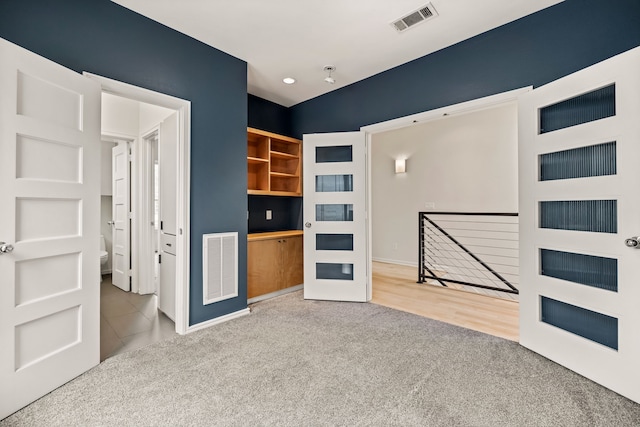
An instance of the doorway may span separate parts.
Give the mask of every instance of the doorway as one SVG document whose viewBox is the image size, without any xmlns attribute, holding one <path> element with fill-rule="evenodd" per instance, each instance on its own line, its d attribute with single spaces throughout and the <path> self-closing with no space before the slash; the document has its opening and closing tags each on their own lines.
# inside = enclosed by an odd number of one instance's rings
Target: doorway
<svg viewBox="0 0 640 427">
<path fill-rule="evenodd" d="M 190 102 L 91 74 L 85 73 L 87 77 L 98 82 L 102 86 L 103 109 L 102 132 L 113 140 L 126 141 L 130 146 L 131 172 L 129 200 L 131 204 L 130 245 L 130 292 L 125 292 L 120 304 L 116 302 L 117 288 L 111 285 L 113 278 L 106 270 L 101 286 L 105 300 L 111 300 L 107 313 L 124 317 L 118 320 L 124 324 L 127 315 L 131 321 L 128 326 L 119 325 L 120 331 L 129 334 L 122 338 L 117 330 L 106 332 L 104 327 L 102 332 L 115 348 L 130 349 L 136 344 L 146 345 L 151 341 L 177 333 L 182 334 L 187 332 L 188 323 L 189 275 L 188 263 L 189 231 L 189 174 Z M 174 160 L 173 175 L 166 186 L 171 187 L 174 225 L 173 268 L 169 277 L 173 277 L 171 302 L 170 319 L 164 314 L 158 316 L 158 303 L 160 247 L 158 231 L 159 225 L 159 166 L 162 162 L 157 140 L 162 139 L 162 124 L 172 119 L 172 128 L 163 132 L 175 134 L 175 151 L 165 158 Z M 102 196 L 103 212 L 109 212 L 105 205 L 110 205 Z M 101 351 L 101 359 L 107 356 L 106 351 Z M 109 109 L 114 113 L 105 115 L 104 111 Z M 105 225 L 108 221 L 101 219 L 101 224 Z"/>
<path fill-rule="evenodd" d="M 418 212 L 518 212 L 517 171 L 517 96 L 529 90 L 525 88 L 438 109 L 362 128 L 367 134 L 369 179 L 370 245 L 369 257 L 372 274 L 372 302 L 514 340 L 518 340 L 518 310 L 517 295 L 455 284 L 445 288 L 439 284 L 415 284 L 418 277 Z M 509 239 L 514 239 L 515 250 L 503 251 L 516 266 L 502 266 L 504 259 L 497 260 L 501 268 L 517 269 L 517 222 L 507 226 L 516 231 Z M 485 235 L 484 224 L 468 223 L 471 217 L 463 217 L 464 228 L 480 228 L 463 231 L 477 237 Z M 454 262 L 460 271 L 469 264 L 466 260 L 457 260 L 453 250 L 435 262 Z M 476 276 L 482 285 L 487 278 L 470 264 L 467 271 Z M 461 217 L 457 215 L 450 223 L 457 229 Z M 404 169 L 396 170 L 396 161 L 403 161 Z M 495 223 L 489 228 L 497 230 L 504 225 Z M 438 309 L 444 304 L 451 305 L 449 310 Z"/>
<path fill-rule="evenodd" d="M 116 354 L 129 351 L 175 335 L 174 315 L 176 310 L 167 303 L 175 304 L 175 275 L 165 274 L 162 281 L 164 287 L 161 294 L 159 286 L 160 257 L 159 253 L 160 211 L 159 155 L 160 129 L 166 121 L 176 121 L 176 110 L 107 93 L 102 93 L 102 123 L 101 232 L 108 258 L 103 266 L 101 289 L 101 360 Z M 163 139 L 163 152 L 177 150 L 177 137 L 165 133 Z M 168 205 L 175 212 L 176 176 L 171 176 L 165 184 L 174 195 Z M 165 155 L 165 162 L 175 162 L 176 155 Z M 166 216 L 175 218 L 175 214 L 166 212 Z M 167 165 L 174 175 L 176 168 Z"/>
</svg>

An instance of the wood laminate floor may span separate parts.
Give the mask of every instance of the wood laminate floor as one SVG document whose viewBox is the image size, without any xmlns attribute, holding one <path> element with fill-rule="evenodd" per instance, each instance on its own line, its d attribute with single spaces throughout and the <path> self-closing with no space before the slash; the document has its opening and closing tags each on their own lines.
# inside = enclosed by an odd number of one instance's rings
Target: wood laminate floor
<svg viewBox="0 0 640 427">
<path fill-rule="evenodd" d="M 373 262 L 372 303 L 381 305 L 467 328 L 515 341 L 519 341 L 519 307 L 518 302 L 481 295 L 434 285 L 416 283 L 418 275 L 416 267 L 411 267 L 378 262 Z"/>
</svg>

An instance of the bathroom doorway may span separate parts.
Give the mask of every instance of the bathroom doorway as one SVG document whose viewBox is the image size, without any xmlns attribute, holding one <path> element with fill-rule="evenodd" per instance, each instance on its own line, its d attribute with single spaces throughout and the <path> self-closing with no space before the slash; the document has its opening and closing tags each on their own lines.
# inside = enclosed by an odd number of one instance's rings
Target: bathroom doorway
<svg viewBox="0 0 640 427">
<path fill-rule="evenodd" d="M 167 125 L 177 133 L 177 115 L 175 110 L 108 93 L 102 93 L 102 123 L 101 232 L 107 254 L 106 261 L 101 264 L 101 360 L 175 335 L 175 275 L 160 278 L 160 248 L 159 241 L 161 216 L 160 159 L 159 152 L 164 151 L 165 162 L 176 162 L 177 155 L 169 156 L 166 152 L 177 152 L 177 135 L 167 135 Z M 172 212 L 165 212 L 166 217 L 175 218 L 176 176 L 166 178 L 165 184 L 173 195 L 170 202 Z M 164 167 L 175 174 L 176 168 L 171 164 Z M 164 286 L 161 291 L 159 286 L 161 282 Z"/>
<path fill-rule="evenodd" d="M 181 333 L 186 333 L 188 314 L 188 246 L 188 213 L 189 126 L 190 106 L 189 102 L 101 77 L 87 74 L 102 85 L 102 180 L 104 184 L 101 190 L 101 233 L 104 237 L 108 261 L 101 266 L 101 360 Z M 113 285 L 113 275 L 120 259 L 114 260 L 114 229 L 117 218 L 113 200 L 117 190 L 113 185 L 113 149 L 123 148 L 128 158 L 127 165 L 129 176 L 128 194 L 129 212 L 126 216 L 129 232 L 126 241 L 129 251 L 123 262 L 129 287 L 121 289 Z M 172 211 L 167 215 L 172 227 L 166 227 L 173 235 L 171 267 L 165 274 L 164 286 L 165 306 L 159 310 L 162 277 L 160 233 L 163 220 L 161 212 L 163 159 L 169 165 L 163 168 L 171 174 L 164 180 L 167 191 L 171 194 L 169 205 Z"/>
</svg>

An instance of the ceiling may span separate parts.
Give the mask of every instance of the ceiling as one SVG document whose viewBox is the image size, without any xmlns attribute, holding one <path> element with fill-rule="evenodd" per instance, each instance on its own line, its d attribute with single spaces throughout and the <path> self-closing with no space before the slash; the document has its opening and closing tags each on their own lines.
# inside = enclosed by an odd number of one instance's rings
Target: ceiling
<svg viewBox="0 0 640 427">
<path fill-rule="evenodd" d="M 248 92 L 252 94 L 288 107 L 366 78 L 451 45 L 560 2 L 561 0 L 430 0 L 438 15 L 399 34 L 390 24 L 428 4 L 429 0 L 324 0 L 320 1 L 300 0 L 112 0 L 117 3 L 247 62 L 248 66 Z M 335 84 L 325 83 L 327 73 L 322 69 L 326 65 L 335 65 Z M 296 78 L 296 84 L 286 85 L 281 81 L 286 77 Z"/>
</svg>

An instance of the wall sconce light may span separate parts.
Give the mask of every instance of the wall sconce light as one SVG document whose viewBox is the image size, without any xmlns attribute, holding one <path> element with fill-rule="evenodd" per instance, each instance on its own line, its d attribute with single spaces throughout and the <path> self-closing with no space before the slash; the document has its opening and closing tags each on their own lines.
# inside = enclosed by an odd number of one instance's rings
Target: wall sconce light
<svg viewBox="0 0 640 427">
<path fill-rule="evenodd" d="M 402 173 L 406 173 L 406 159 L 396 159 L 395 162 L 395 173 L 398 174 Z"/>
</svg>

